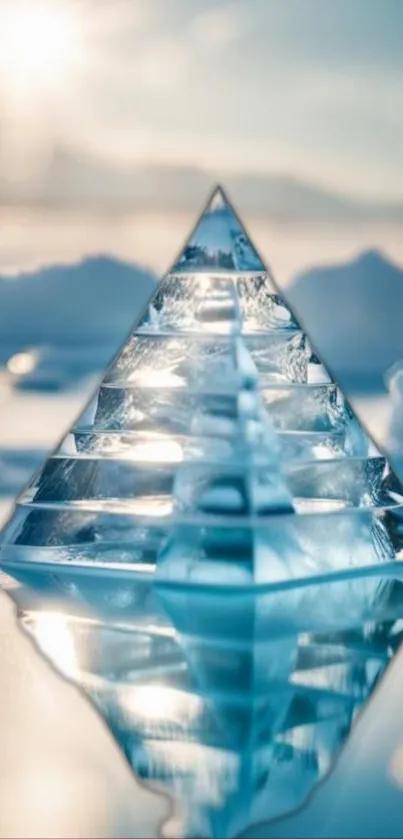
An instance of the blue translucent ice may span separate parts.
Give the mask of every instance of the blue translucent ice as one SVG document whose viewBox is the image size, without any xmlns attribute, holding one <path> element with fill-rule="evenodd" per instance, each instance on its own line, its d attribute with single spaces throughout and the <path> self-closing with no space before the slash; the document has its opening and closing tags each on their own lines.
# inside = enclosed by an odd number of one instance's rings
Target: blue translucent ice
<svg viewBox="0 0 403 839">
<path fill-rule="evenodd" d="M 375 449 L 274 284 L 222 190 L 213 197 L 173 268 L 169 271 L 81 417 L 23 494 L 4 533 L 1 558 L 25 627 L 60 671 L 85 689 L 101 711 L 135 772 L 172 794 L 180 814 L 175 830 L 185 837 L 231 837 L 256 823 L 278 817 L 299 806 L 328 772 L 354 721 L 398 647 L 403 606 L 401 573 L 403 490 L 384 457 Z"/>
<path fill-rule="evenodd" d="M 241 272 L 248 271 L 264 272 L 264 267 L 259 257 L 235 213 L 229 204 L 222 190 L 218 188 L 206 208 L 190 238 L 173 268 L 174 273 L 191 271 L 201 273 L 212 271 L 226 272 L 237 271 Z"/>
</svg>

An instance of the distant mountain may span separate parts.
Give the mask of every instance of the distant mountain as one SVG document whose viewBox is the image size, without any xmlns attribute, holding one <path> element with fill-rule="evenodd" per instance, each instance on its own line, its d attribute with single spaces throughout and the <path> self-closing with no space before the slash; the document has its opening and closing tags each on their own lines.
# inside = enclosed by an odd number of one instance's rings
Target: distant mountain
<svg viewBox="0 0 403 839">
<path fill-rule="evenodd" d="M 132 265 L 104 256 L 85 259 L 78 264 L 47 267 L 30 274 L 24 274 L 12 279 L 0 277 L 0 343 L 12 343 L 16 348 L 45 343 L 58 347 L 71 344 L 100 343 L 114 343 L 122 341 L 152 292 L 157 278 L 147 269 Z"/>
<path fill-rule="evenodd" d="M 117 165 L 79 150 L 62 147 L 55 148 L 50 164 L 41 176 L 17 185 L 3 177 L 0 181 L 0 204 L 52 207 L 56 210 L 68 207 L 98 211 L 119 211 L 123 212 L 141 210 L 188 211 L 195 212 L 217 179 L 217 173 L 195 166 L 178 166 L 165 164 L 133 165 Z M 227 173 L 225 184 L 245 214 L 260 215 L 277 220 L 294 220 L 343 222 L 380 220 L 395 222 L 403 219 L 403 202 L 364 200 L 341 194 L 331 188 L 290 175 L 264 174 L 255 175 L 247 172 L 238 174 Z"/>
<path fill-rule="evenodd" d="M 382 387 L 385 372 L 398 359 L 403 357 L 403 270 L 390 262 L 378 251 L 367 251 L 350 263 L 314 268 L 299 275 L 287 292 L 287 297 L 306 328 L 319 354 L 346 387 Z"/>
<path fill-rule="evenodd" d="M 56 361 L 68 351 L 80 355 L 82 345 L 95 346 L 86 363 L 101 369 L 121 344 L 152 292 L 157 279 L 149 270 L 100 255 L 74 265 L 54 266 L 12 279 L 0 277 L 0 360 L 8 356 L 10 345 L 13 352 L 35 345 L 49 345 Z M 389 262 L 380 252 L 368 251 L 349 263 L 313 268 L 299 275 L 287 290 L 286 295 L 311 337 L 312 342 L 331 370 L 347 389 L 382 388 L 384 374 L 403 354 L 403 269 Z M 6 355 L 2 354 L 2 346 L 7 348 Z"/>
</svg>

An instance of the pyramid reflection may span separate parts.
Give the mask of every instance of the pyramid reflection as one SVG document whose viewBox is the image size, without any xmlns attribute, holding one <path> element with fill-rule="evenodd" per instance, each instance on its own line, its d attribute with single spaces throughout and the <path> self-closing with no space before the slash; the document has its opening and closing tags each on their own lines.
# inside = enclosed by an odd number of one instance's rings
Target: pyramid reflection
<svg viewBox="0 0 403 839">
<path fill-rule="evenodd" d="M 380 574 L 272 589 L 266 593 L 225 592 L 154 586 L 133 624 L 118 624 L 38 611 L 24 612 L 23 623 L 47 656 L 64 675 L 81 685 L 101 712 L 137 775 L 173 795 L 180 813 L 181 836 L 232 837 L 251 825 L 287 814 L 300 805 L 331 768 L 358 712 L 369 697 L 400 643 L 403 608 L 403 578 Z"/>
<path fill-rule="evenodd" d="M 222 190 L 216 191 L 173 269 L 167 274 L 80 420 L 24 492 L 4 534 L 0 565 L 16 581 L 13 592 L 24 624 L 61 673 L 84 687 L 103 714 L 136 772 L 168 789 L 180 806 L 183 837 L 230 837 L 257 822 L 283 815 L 299 805 L 329 770 L 355 718 L 399 645 L 403 602 L 401 578 L 403 489 L 384 458 L 373 446 L 272 281 Z"/>
</svg>

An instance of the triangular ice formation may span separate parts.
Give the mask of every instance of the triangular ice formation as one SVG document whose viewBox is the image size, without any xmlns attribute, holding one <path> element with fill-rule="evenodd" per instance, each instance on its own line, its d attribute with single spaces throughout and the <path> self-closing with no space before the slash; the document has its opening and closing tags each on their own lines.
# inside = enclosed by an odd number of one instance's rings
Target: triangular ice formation
<svg viewBox="0 0 403 839">
<path fill-rule="evenodd" d="M 276 580 L 348 569 L 353 565 L 371 566 L 394 555 L 383 521 L 383 509 L 399 502 L 401 489 L 382 456 L 371 454 L 371 445 L 286 304 L 258 259 L 256 271 L 201 269 L 194 273 L 170 273 L 164 278 L 125 346 L 106 374 L 93 403 L 23 495 L 3 541 L 3 563 L 23 562 L 22 575 L 35 571 L 38 558 L 96 565 L 127 565 L 134 573 L 153 572 L 162 549 L 167 574 L 165 539 L 191 526 L 192 543 L 199 559 L 205 555 L 206 526 L 225 529 L 227 520 L 247 529 L 250 554 L 248 582 L 263 585 Z M 217 192 L 203 214 L 193 238 L 205 223 L 213 238 L 225 215 L 226 230 L 236 230 L 249 251 L 256 253 L 223 192 Z M 316 513 L 337 511 L 335 519 L 325 555 L 322 544 L 322 520 Z M 238 576 L 239 566 L 226 558 L 224 576 L 229 584 Z M 211 583 L 217 583 L 218 564 L 213 556 Z M 354 541 L 354 558 L 349 548 Z"/>
<path fill-rule="evenodd" d="M 257 821 L 272 818 L 300 804 L 330 766 L 354 719 L 398 645 L 403 598 L 399 567 L 402 556 L 402 488 L 383 456 L 376 451 L 272 280 L 224 193 L 217 189 L 173 269 L 164 278 L 84 414 L 24 492 L 2 539 L 1 566 L 15 582 L 14 596 L 39 644 L 65 674 L 67 670 L 54 645 L 50 651 L 41 622 L 57 609 L 74 648 L 77 661 L 67 675 L 82 684 L 100 708 L 136 771 L 165 783 L 183 804 L 183 836 L 232 836 Z"/>
<path fill-rule="evenodd" d="M 264 267 L 257 253 L 221 187 L 218 187 L 213 193 L 196 227 L 172 269 L 172 273 L 184 272 L 229 271 L 264 271 Z"/>
</svg>

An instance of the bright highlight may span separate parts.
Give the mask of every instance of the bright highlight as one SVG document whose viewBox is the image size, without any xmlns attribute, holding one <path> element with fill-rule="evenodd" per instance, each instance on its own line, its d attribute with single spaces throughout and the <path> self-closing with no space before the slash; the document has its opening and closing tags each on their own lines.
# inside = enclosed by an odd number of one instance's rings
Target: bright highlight
<svg viewBox="0 0 403 839">
<path fill-rule="evenodd" d="M 40 94 L 51 88 L 56 87 L 69 78 L 80 56 L 80 31 L 79 22 L 72 5 L 62 0 L 32 0 L 20 2 L 13 0 L 0 11 L 0 66 L 6 89 L 10 95 L 14 93 Z"/>
</svg>

